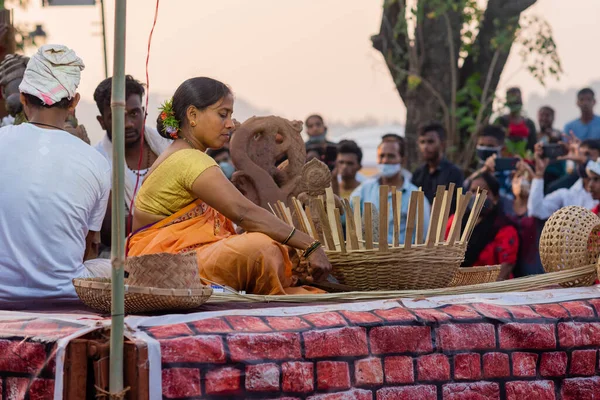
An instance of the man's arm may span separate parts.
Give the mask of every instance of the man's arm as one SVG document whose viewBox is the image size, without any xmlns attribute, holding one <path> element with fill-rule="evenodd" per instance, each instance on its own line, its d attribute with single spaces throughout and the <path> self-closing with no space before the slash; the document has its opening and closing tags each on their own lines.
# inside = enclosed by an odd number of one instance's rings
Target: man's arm
<svg viewBox="0 0 600 400">
<path fill-rule="evenodd" d="M 86 246 L 83 261 L 86 261 L 92 259 L 98 258 L 100 241 L 100 232 L 94 231 L 89 231 L 86 237 Z"/>
<path fill-rule="evenodd" d="M 543 189 L 544 181 L 539 179 L 534 179 L 532 182 L 530 194 L 528 201 L 528 215 L 534 217 L 544 220 L 548 219 L 552 214 L 564 206 L 565 202 L 565 197 L 569 194 L 568 189 L 559 189 L 545 196 L 543 194 Z"/>
</svg>

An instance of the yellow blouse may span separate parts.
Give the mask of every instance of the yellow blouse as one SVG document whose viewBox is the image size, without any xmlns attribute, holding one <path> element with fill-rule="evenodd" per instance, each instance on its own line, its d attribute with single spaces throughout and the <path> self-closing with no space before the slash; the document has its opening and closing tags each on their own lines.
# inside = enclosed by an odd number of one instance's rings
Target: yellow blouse
<svg viewBox="0 0 600 400">
<path fill-rule="evenodd" d="M 161 216 L 169 216 L 177 212 L 197 199 L 192 190 L 192 186 L 197 177 L 207 169 L 218 165 L 213 158 L 202 152 L 194 149 L 182 149 L 168 156 L 145 180 L 136 197 L 135 204 L 136 209 L 151 214 Z"/>
</svg>

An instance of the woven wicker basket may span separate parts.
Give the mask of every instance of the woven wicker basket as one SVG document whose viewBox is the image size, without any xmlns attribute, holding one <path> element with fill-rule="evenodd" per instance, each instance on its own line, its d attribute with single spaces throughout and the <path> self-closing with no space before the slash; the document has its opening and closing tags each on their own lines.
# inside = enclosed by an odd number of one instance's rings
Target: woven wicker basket
<svg viewBox="0 0 600 400">
<path fill-rule="evenodd" d="M 449 285 L 449 287 L 466 286 L 493 282 L 497 281 L 501 268 L 500 264 L 493 266 L 486 266 L 463 268 L 458 268 L 452 280 Z"/>
<path fill-rule="evenodd" d="M 462 194 L 462 189 L 457 190 L 457 203 L 455 217 L 452 226 L 447 225 L 454 189 L 454 183 L 448 188 L 439 185 L 432 205 L 427 232 L 424 223 L 425 197 L 423 191 L 414 191 L 410 193 L 407 216 L 401 214 L 402 192 L 384 185 L 380 186 L 379 203 L 376 207 L 367 201 L 362 208 L 358 198 L 352 198 L 352 208 L 348 199 L 343 199 L 343 211 L 335 207 L 333 192 L 328 188 L 326 199 L 314 198 L 306 211 L 296 199 L 292 199 L 294 213 L 281 202 L 272 206 L 274 214 L 289 224 L 297 222 L 297 227 L 325 245 L 328 258 L 332 266 L 332 275 L 345 285 L 363 291 L 386 290 L 418 290 L 447 287 L 463 261 L 466 247 L 486 197 L 486 192 Z M 388 232 L 388 212 L 392 217 L 393 241 L 388 243 L 388 234 L 374 235 L 377 231 Z M 400 223 L 407 227 L 404 237 L 411 238 L 400 244 Z M 341 213 L 346 217 L 346 237 L 341 224 Z M 460 227 L 464 215 L 469 217 L 463 232 Z M 473 195 L 475 200 L 469 212 L 468 206 Z M 391 208 L 388 198 L 391 192 Z M 303 270 L 295 270 L 299 275 Z"/>
<path fill-rule="evenodd" d="M 326 252 L 328 258 L 332 265 L 332 273 L 341 283 L 360 290 L 417 290 L 448 287 L 464 259 L 465 245 L 441 246 L 430 249 L 422 245 L 407 248 L 390 248 L 388 252 L 381 252 L 377 250 L 367 250 L 348 253 L 334 252 Z"/>
<path fill-rule="evenodd" d="M 160 311 L 179 311 L 197 308 L 208 300 L 212 293 L 212 288 L 206 286 L 192 289 L 170 289 L 134 286 L 129 285 L 126 279 L 124 308 L 126 314 L 146 313 Z M 111 280 L 107 278 L 81 278 L 72 280 L 77 294 L 84 304 L 101 313 L 109 313 L 111 309 Z"/>
<path fill-rule="evenodd" d="M 542 263 L 546 272 L 554 272 L 597 263 L 600 252 L 600 218 L 590 211 L 582 207 L 570 206 L 561 209 L 554 213 L 546 222 L 540 238 L 539 250 Z M 597 274 L 591 274 L 584 278 L 560 284 L 565 287 L 586 286 L 594 284 Z"/>
<path fill-rule="evenodd" d="M 128 281 L 131 286 L 163 288 L 170 289 L 180 289 L 199 288 L 203 287 L 200 279 L 196 253 L 190 252 L 182 254 L 160 253 L 127 258 L 125 262 L 125 270 L 128 276 Z"/>
</svg>

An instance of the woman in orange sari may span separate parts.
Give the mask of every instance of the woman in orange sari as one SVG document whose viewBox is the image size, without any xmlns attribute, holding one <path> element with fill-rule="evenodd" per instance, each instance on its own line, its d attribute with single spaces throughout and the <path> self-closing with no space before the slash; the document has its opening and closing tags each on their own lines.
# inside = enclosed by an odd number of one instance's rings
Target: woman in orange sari
<svg viewBox="0 0 600 400">
<path fill-rule="evenodd" d="M 268 295 L 313 293 L 322 291 L 309 287 L 295 287 L 296 280 L 292 273 L 292 266 L 286 245 L 300 249 L 309 266 L 310 277 L 316 281 L 325 279 L 331 270 L 331 266 L 319 242 L 288 225 L 247 199 L 232 185 L 212 158 L 204 153 L 209 148 L 219 148 L 226 144 L 235 127 L 232 117 L 234 99 L 229 87 L 213 79 L 200 77 L 187 80 L 177 89 L 171 102 L 166 102 L 159 120 L 159 133 L 174 141 L 159 157 L 152 166 L 136 198 L 132 233 L 128 242 L 128 256 L 137 256 L 162 252 L 177 253 L 192 251 L 197 253 L 200 276 L 207 282 L 213 282 L 250 293 Z M 232 221 L 248 233 L 236 235 Z"/>
</svg>

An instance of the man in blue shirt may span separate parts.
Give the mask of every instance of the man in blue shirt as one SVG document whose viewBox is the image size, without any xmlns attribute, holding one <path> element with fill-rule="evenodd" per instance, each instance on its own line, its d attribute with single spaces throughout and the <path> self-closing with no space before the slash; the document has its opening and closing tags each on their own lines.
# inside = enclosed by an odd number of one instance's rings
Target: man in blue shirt
<svg viewBox="0 0 600 400">
<path fill-rule="evenodd" d="M 592 89 L 588 88 L 584 88 L 579 91 L 577 95 L 577 105 L 581 111 L 581 117 L 566 124 L 563 132 L 568 135 L 572 132 L 579 140 L 594 139 L 600 139 L 600 116 L 595 115 L 593 112 L 593 108 L 596 103 L 595 99 L 595 95 Z"/>
<path fill-rule="evenodd" d="M 364 202 L 372 203 L 374 208 L 379 208 L 379 189 L 381 185 L 394 186 L 402 192 L 401 217 L 399 231 L 399 239 L 400 243 L 404 243 L 409 201 L 411 192 L 418 190 L 402 173 L 402 166 L 401 168 L 403 150 L 399 141 L 393 140 L 383 140 L 378 147 L 377 152 L 379 175 L 364 182 L 353 192 L 351 197 L 359 197 L 362 211 L 364 212 Z M 393 234 L 394 230 L 392 206 L 392 193 L 388 193 L 388 202 L 389 206 L 388 215 L 388 243 L 393 243 Z M 424 240 L 429 225 L 430 211 L 430 205 L 427 199 L 425 199 L 424 206 Z"/>
</svg>

